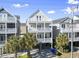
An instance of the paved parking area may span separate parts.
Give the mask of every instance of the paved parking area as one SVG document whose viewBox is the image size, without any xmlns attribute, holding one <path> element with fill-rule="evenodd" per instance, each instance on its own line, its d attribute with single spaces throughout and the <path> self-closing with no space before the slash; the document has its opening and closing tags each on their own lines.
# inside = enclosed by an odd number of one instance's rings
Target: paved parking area
<svg viewBox="0 0 79 59">
<path fill-rule="evenodd" d="M 40 53 L 39 50 L 35 53 L 33 53 L 31 54 L 33 58 L 52 58 L 56 56 L 48 49 L 43 49 L 43 51 L 42 49 Z"/>
<path fill-rule="evenodd" d="M 32 50 L 30 51 L 32 58 L 52 58 L 56 56 L 53 54 L 52 53 L 49 49 L 44 49 L 39 52 L 39 50 L 37 49 Z M 15 56 L 15 54 L 2 54 L 4 55 L 0 56 L 2 58 L 14 58 Z M 23 53 L 18 53 L 18 55 L 22 54 Z"/>
</svg>

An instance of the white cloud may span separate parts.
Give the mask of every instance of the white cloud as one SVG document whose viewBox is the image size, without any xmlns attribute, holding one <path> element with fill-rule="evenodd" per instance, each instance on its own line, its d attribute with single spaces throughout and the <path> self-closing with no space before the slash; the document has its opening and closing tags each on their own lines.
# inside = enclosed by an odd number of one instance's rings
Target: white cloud
<svg viewBox="0 0 79 59">
<path fill-rule="evenodd" d="M 71 4 L 78 4 L 79 2 L 79 1 L 75 0 L 68 0 L 68 3 Z"/>
<path fill-rule="evenodd" d="M 52 10 L 47 12 L 49 13 L 47 14 L 52 14 L 56 12 Z"/>
<path fill-rule="evenodd" d="M 26 7 L 30 5 L 28 4 L 21 4 L 23 5 L 19 4 L 13 4 L 14 7 L 19 8 Z"/>
</svg>

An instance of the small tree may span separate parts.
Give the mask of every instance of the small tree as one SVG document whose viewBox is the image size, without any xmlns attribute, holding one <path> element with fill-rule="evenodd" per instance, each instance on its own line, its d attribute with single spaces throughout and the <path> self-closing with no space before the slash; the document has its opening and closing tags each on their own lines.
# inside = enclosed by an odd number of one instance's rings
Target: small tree
<svg viewBox="0 0 79 59">
<path fill-rule="evenodd" d="M 30 50 L 34 48 L 35 45 L 36 47 L 37 41 L 35 35 L 31 33 L 26 33 L 20 40 L 20 44 L 21 50 L 28 50 L 28 54 L 30 55 Z"/>
<path fill-rule="evenodd" d="M 17 57 L 17 52 L 20 50 L 27 50 L 28 52 L 29 57 L 30 55 L 30 50 L 34 48 L 35 45 L 36 47 L 37 41 L 35 35 L 30 33 L 26 33 L 23 37 L 19 38 L 21 37 L 12 36 L 10 37 L 5 45 L 6 52 L 9 53 L 15 53 L 15 57 Z"/>
<path fill-rule="evenodd" d="M 19 49 L 19 42 L 18 37 L 14 36 L 11 36 L 8 40 L 6 44 L 5 43 L 6 52 L 9 53 L 15 53 L 15 57 L 17 57 L 17 53 Z"/>
<path fill-rule="evenodd" d="M 69 48 L 69 43 L 67 35 L 64 33 L 60 33 L 56 39 L 56 46 L 55 46 L 57 50 L 58 50 L 63 53 L 64 52 L 68 52 L 69 50 L 68 46 Z"/>
</svg>

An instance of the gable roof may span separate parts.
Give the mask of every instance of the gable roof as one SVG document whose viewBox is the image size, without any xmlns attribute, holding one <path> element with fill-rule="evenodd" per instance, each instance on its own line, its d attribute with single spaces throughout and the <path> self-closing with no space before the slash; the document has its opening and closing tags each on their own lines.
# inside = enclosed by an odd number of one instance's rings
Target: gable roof
<svg viewBox="0 0 79 59">
<path fill-rule="evenodd" d="M 0 13 L 4 13 L 11 14 L 4 9 L 4 8 L 0 8 Z"/>
<path fill-rule="evenodd" d="M 70 23 L 70 20 L 73 20 L 69 17 L 63 17 L 65 18 L 61 18 L 53 21 L 53 24 L 60 23 L 58 24 L 65 23 Z M 79 20 L 74 20 L 73 23 L 79 23 Z M 74 15 L 78 17 L 79 17 L 79 15 Z"/>
<path fill-rule="evenodd" d="M 65 21 L 70 18 L 68 17 L 64 17 L 66 18 L 62 18 L 54 20 L 53 19 L 53 24 L 60 23 Z"/>
<path fill-rule="evenodd" d="M 11 16 L 15 16 L 13 15 L 9 12 L 3 8 L 0 8 L 0 13 L 6 13 Z"/>
<path fill-rule="evenodd" d="M 31 18 L 36 14 L 42 10 L 40 10 L 38 9 L 37 11 L 32 14 L 29 18 Z"/>
</svg>

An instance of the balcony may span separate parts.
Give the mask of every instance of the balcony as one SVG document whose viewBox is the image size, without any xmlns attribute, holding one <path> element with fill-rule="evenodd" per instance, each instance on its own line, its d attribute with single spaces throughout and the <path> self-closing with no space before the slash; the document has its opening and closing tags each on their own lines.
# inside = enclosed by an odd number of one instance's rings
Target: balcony
<svg viewBox="0 0 79 59">
<path fill-rule="evenodd" d="M 14 28 L 8 28 L 7 31 L 7 33 L 16 33 L 18 31 Z"/>
<path fill-rule="evenodd" d="M 6 19 L 1 16 L 0 17 L 0 22 L 2 23 L 6 22 Z"/>
<path fill-rule="evenodd" d="M 40 42 L 43 43 L 44 43 L 44 38 L 37 38 L 39 44 Z"/>
<path fill-rule="evenodd" d="M 15 23 L 15 18 L 11 17 L 7 17 L 7 19 L 5 18 L 0 17 L 0 22 L 5 23 L 6 22 L 11 23 L 9 22 L 14 23 Z"/>
<path fill-rule="evenodd" d="M 4 41 L 0 41 L 0 44 L 4 44 L 6 42 Z"/>
<path fill-rule="evenodd" d="M 61 32 L 71 32 L 72 30 L 72 28 L 68 28 L 64 29 L 61 29 Z M 79 27 L 77 28 L 73 28 L 73 32 L 79 32 Z"/>
<path fill-rule="evenodd" d="M 7 22 L 10 22 L 15 23 L 15 18 L 13 17 L 8 17 L 7 20 Z"/>
<path fill-rule="evenodd" d="M 53 38 L 44 38 L 46 39 L 42 38 L 39 38 L 37 39 L 40 44 L 40 42 L 43 43 L 51 43 L 51 39 Z"/>
<path fill-rule="evenodd" d="M 28 29 L 28 32 L 33 33 L 37 32 L 37 30 L 36 29 L 31 27 L 31 28 Z"/>
<path fill-rule="evenodd" d="M 46 29 L 42 28 L 37 28 L 37 31 L 40 32 L 51 32 L 53 30 L 50 28 L 44 28 Z"/>
<path fill-rule="evenodd" d="M 0 34 L 4 34 L 5 33 L 5 29 L 0 29 Z"/>
<path fill-rule="evenodd" d="M 45 43 L 52 43 L 52 38 L 45 38 Z"/>
<path fill-rule="evenodd" d="M 0 30 L 0 34 L 11 33 L 17 33 L 17 29 L 13 28 L 7 28 L 7 30 L 3 29 L 5 30 Z"/>
<path fill-rule="evenodd" d="M 35 29 L 30 28 L 28 31 L 29 32 L 33 32 L 31 33 L 38 32 L 52 32 L 52 29 L 50 28 L 44 28 L 46 29 L 43 28 L 39 29 L 41 28 Z"/>
<path fill-rule="evenodd" d="M 73 40 L 75 43 L 75 41 L 79 41 L 79 37 L 75 37 Z M 69 38 L 69 40 L 70 42 L 72 38 Z"/>
</svg>

